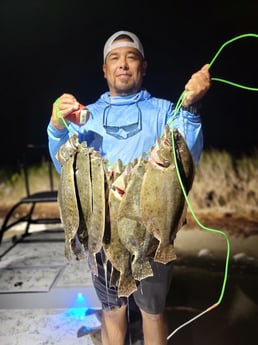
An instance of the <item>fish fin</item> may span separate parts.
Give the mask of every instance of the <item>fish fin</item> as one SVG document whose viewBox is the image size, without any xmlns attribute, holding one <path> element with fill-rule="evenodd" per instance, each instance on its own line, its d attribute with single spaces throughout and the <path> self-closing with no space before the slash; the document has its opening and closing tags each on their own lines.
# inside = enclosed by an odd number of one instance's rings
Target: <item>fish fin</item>
<svg viewBox="0 0 258 345">
<path fill-rule="evenodd" d="M 164 246 L 162 243 L 159 243 L 159 245 L 157 249 L 155 254 L 154 259 L 155 262 L 159 262 L 165 264 L 176 259 L 176 256 L 174 246 L 171 244 L 170 243 Z"/>
<path fill-rule="evenodd" d="M 79 260 L 84 259 L 86 257 L 86 253 L 84 248 L 80 241 L 78 236 L 76 235 L 71 241 L 71 248 L 73 253 L 76 257 Z"/>
<path fill-rule="evenodd" d="M 110 281 L 109 283 L 110 287 L 116 287 L 118 283 L 120 275 L 120 272 L 113 266 L 112 265 L 112 269 L 110 277 Z"/>
<path fill-rule="evenodd" d="M 77 232 L 77 235 L 80 242 L 83 246 L 83 247 L 86 251 L 88 248 L 88 231 L 85 220 L 82 213 L 81 209 L 79 209 L 79 224 Z"/>
</svg>

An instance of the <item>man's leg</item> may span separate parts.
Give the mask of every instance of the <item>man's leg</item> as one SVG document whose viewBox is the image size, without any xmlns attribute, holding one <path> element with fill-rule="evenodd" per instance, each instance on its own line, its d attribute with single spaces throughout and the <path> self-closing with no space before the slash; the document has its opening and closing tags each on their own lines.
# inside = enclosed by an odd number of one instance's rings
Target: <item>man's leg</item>
<svg viewBox="0 0 258 345">
<path fill-rule="evenodd" d="M 97 295 L 102 305 L 102 326 L 101 331 L 102 345 L 124 345 L 126 335 L 127 327 L 126 309 L 127 307 L 127 298 L 121 297 L 120 299 L 118 296 L 117 289 L 109 286 L 112 267 L 109 261 L 107 262 L 107 266 L 104 270 L 103 262 L 105 262 L 104 252 L 102 251 L 96 255 L 96 258 L 98 266 L 98 276 L 92 276 L 93 284 Z"/>
<path fill-rule="evenodd" d="M 142 319 L 144 339 L 144 345 L 163 345 L 167 344 L 168 327 L 164 313 L 168 293 L 171 287 L 171 283 L 173 274 L 173 262 L 166 264 L 162 264 L 151 260 L 150 262 L 153 272 L 153 276 L 143 279 L 140 283 L 137 290 L 133 295 L 136 304 L 139 308 L 142 315 Z"/>
<path fill-rule="evenodd" d="M 144 341 L 144 345 L 165 345 L 167 344 L 167 340 L 168 330 L 166 319 L 163 313 L 155 314 L 151 314 L 147 313 L 142 310 L 141 309 L 143 327 Z"/>
<path fill-rule="evenodd" d="M 111 310 L 104 310 L 102 316 L 102 326 L 101 333 L 102 341 L 102 345 L 124 345 L 126 334 L 127 328 L 126 309 L 126 305 L 121 306 L 123 307 L 113 309 Z"/>
</svg>

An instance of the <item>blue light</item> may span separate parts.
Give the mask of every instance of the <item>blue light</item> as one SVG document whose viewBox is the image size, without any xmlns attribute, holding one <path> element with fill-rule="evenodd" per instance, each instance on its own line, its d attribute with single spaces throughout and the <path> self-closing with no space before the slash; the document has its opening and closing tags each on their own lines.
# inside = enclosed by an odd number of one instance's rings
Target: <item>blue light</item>
<svg viewBox="0 0 258 345">
<path fill-rule="evenodd" d="M 78 320 L 82 320 L 84 319 L 88 309 L 86 301 L 86 299 L 83 294 L 84 293 L 78 292 L 74 301 L 74 303 L 72 303 L 71 308 L 70 308 L 66 311 L 70 318 Z"/>
<path fill-rule="evenodd" d="M 77 295 L 77 299 L 78 303 L 82 302 L 81 303 L 85 301 L 85 298 L 82 293 L 79 292 Z"/>
<path fill-rule="evenodd" d="M 80 308 L 77 307 L 73 308 L 69 308 L 66 313 L 69 317 L 70 319 L 79 320 L 83 320 L 85 317 L 86 311 L 87 313 L 87 308 Z"/>
</svg>

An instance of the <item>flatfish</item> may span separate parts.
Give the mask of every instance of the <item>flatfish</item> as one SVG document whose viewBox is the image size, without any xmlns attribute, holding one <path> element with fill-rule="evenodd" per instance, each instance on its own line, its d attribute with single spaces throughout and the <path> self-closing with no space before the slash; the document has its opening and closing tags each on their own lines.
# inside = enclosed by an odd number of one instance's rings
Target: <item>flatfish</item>
<svg viewBox="0 0 258 345">
<path fill-rule="evenodd" d="M 108 241 L 104 243 L 104 249 L 107 257 L 113 267 L 110 280 L 110 285 L 118 285 L 118 297 L 127 297 L 137 289 L 135 281 L 132 275 L 131 266 L 131 255 L 121 241 L 118 234 L 117 221 L 118 210 L 126 187 L 129 172 L 131 169 L 130 165 L 125 168 L 121 165 L 121 161 L 119 161 L 114 164 L 113 180 L 109 191 L 108 208 L 110 222 L 109 227 L 110 232 Z"/>
<path fill-rule="evenodd" d="M 143 178 L 145 171 L 146 160 L 145 159 L 145 154 L 143 154 L 131 171 L 129 181 L 119 206 L 117 219 L 118 235 L 125 248 L 131 253 L 132 261 L 131 263 L 133 278 L 139 281 L 149 276 L 153 276 L 153 272 L 148 258 L 148 254 L 156 241 L 152 234 L 147 231 L 141 220 L 142 216 L 140 206 L 140 195 Z"/>
<path fill-rule="evenodd" d="M 105 187 L 106 185 L 105 178 L 105 169 L 104 164 L 99 152 L 93 151 L 90 155 L 90 174 L 91 184 L 92 206 L 91 217 L 89 222 L 88 233 L 88 240 L 89 262 L 89 266 L 93 274 L 96 275 L 98 274 L 97 268 L 96 255 L 101 249 L 103 244 L 103 239 L 105 227 L 106 194 Z"/>
<path fill-rule="evenodd" d="M 64 144 L 60 148 L 56 156 L 61 165 L 61 171 L 58 189 L 58 201 L 60 213 L 60 217 L 64 228 L 65 240 L 65 257 L 69 260 L 71 260 L 73 256 L 73 252 L 76 256 L 81 254 L 81 249 L 77 235 L 77 231 L 79 226 L 79 213 L 77 205 L 77 201 L 75 184 L 74 177 L 74 166 L 75 156 L 78 149 L 77 136 L 73 136 Z"/>
<path fill-rule="evenodd" d="M 88 231 L 92 215 L 92 190 L 91 185 L 90 162 L 90 156 L 93 151 L 93 148 L 87 146 L 86 140 L 80 144 L 79 149 L 77 153 L 75 158 L 74 171 L 76 186 L 77 205 L 79 212 L 79 218 L 78 239 L 82 244 L 85 250 L 88 248 Z"/>
<path fill-rule="evenodd" d="M 157 139 L 156 146 L 151 150 L 149 159 L 144 176 L 141 191 L 141 199 L 142 221 L 146 228 L 159 242 L 154 258 L 155 261 L 166 264 L 176 258 L 173 242 L 176 233 L 183 223 L 184 212 L 185 208 L 185 199 L 177 174 L 172 148 L 172 134 L 169 127 L 165 126 L 163 137 Z M 176 128 L 173 133 L 175 140 L 176 157 L 180 168 L 180 172 L 184 175 L 183 179 L 188 192 L 192 184 L 194 173 L 194 165 L 191 154 L 183 137 Z"/>
</svg>

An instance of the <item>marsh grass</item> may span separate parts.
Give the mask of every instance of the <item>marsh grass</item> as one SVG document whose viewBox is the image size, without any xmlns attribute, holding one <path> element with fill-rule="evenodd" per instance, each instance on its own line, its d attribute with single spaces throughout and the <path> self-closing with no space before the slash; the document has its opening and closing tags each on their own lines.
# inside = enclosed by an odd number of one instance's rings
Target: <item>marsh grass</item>
<svg viewBox="0 0 258 345">
<path fill-rule="evenodd" d="M 236 158 L 225 151 L 209 150 L 211 151 L 204 151 L 196 170 L 194 183 L 189 195 L 189 200 L 192 206 L 195 211 L 217 208 L 227 209 L 232 211 L 237 210 L 254 209 L 258 208 L 258 155 L 256 151 L 251 155 L 246 155 Z M 23 171 L 13 172 L 6 170 L 0 170 L 0 194 L 1 206 L 10 207 L 21 198 L 26 196 L 26 192 Z M 49 167 L 47 161 L 42 163 L 28 168 L 29 179 L 30 183 L 30 192 L 44 191 L 50 188 L 48 171 Z M 54 188 L 57 189 L 59 177 L 54 168 L 52 170 L 53 174 Z"/>
<path fill-rule="evenodd" d="M 256 151 L 250 156 L 245 155 L 236 159 L 226 151 L 220 151 L 212 150 L 210 151 L 204 151 L 197 167 L 193 187 L 189 195 L 190 201 L 195 209 L 200 210 L 214 208 L 225 208 L 232 211 L 237 210 L 241 210 L 257 208 L 258 204 L 258 156 Z"/>
</svg>

